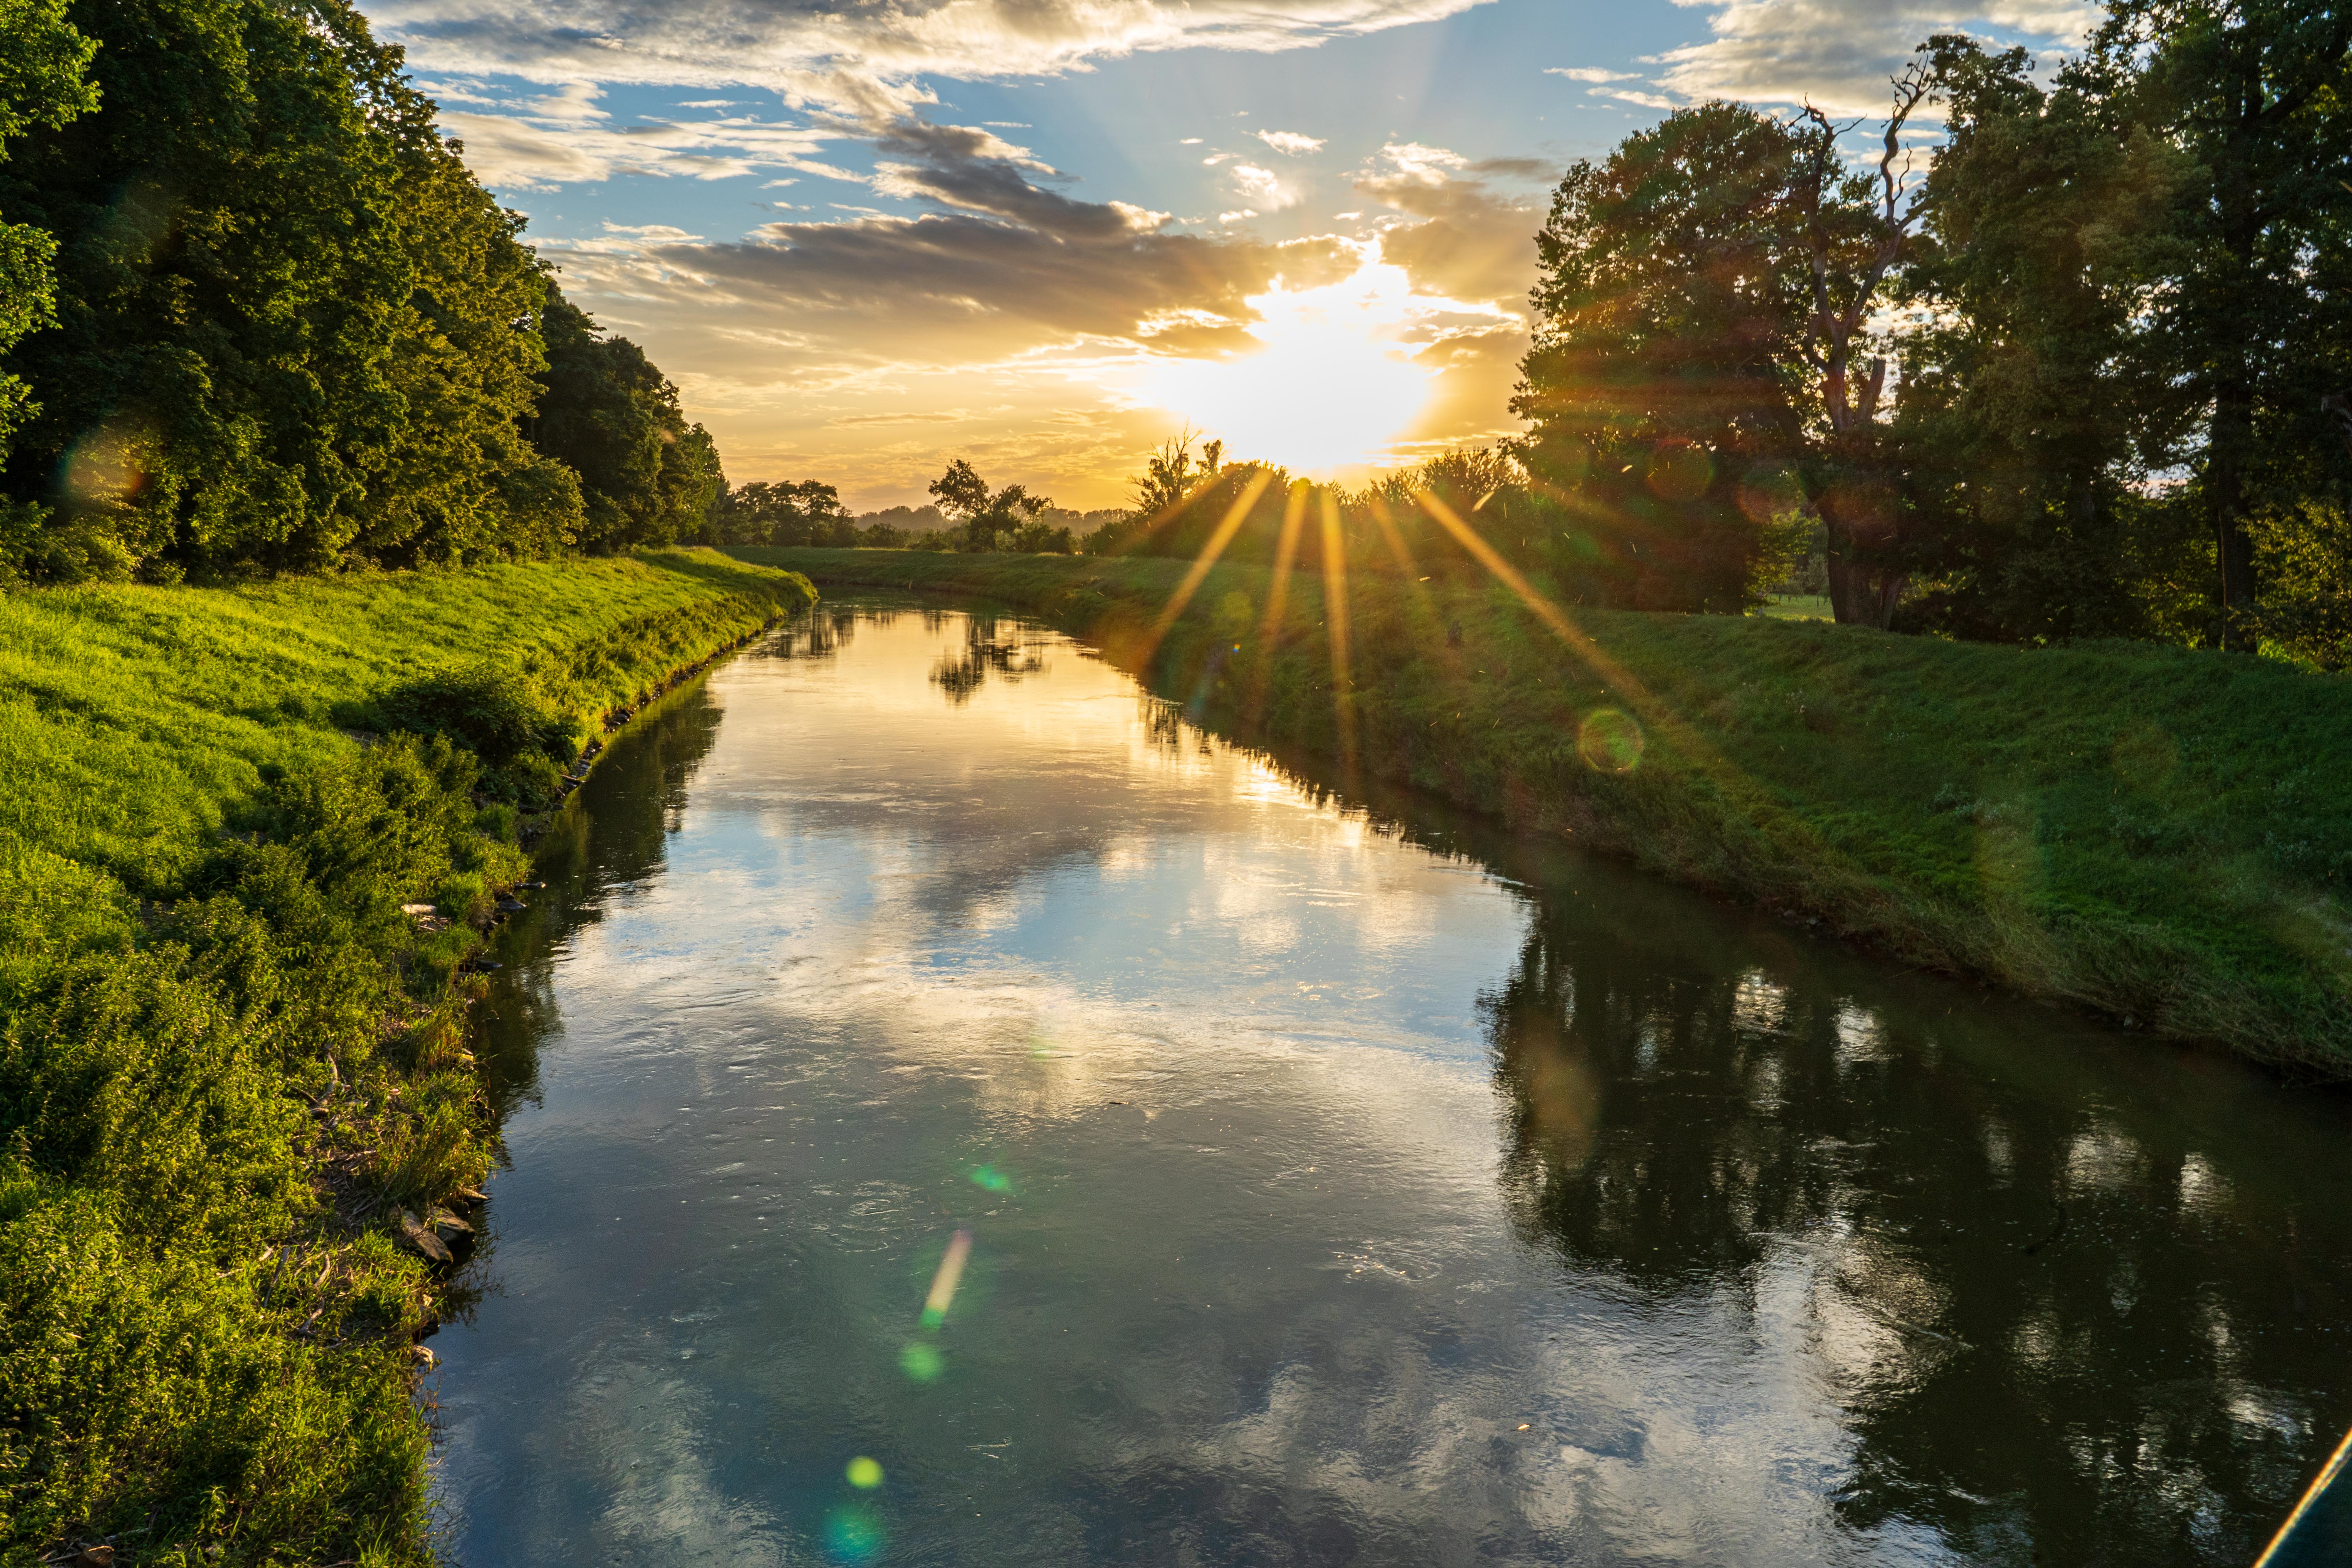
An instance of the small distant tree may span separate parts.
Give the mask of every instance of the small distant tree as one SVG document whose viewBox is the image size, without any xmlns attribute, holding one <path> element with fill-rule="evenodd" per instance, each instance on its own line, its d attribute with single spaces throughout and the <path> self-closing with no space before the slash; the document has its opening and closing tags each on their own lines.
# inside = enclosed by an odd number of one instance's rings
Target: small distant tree
<svg viewBox="0 0 2352 1568">
<path fill-rule="evenodd" d="M 992 491 L 966 458 L 953 458 L 945 472 L 929 487 L 929 493 L 936 498 L 942 512 L 958 522 L 959 548 L 971 552 L 1022 548 L 1022 530 L 1054 505 L 1050 498 L 1032 494 L 1021 484 Z M 1067 530 L 1059 531 L 1066 549 Z"/>
</svg>

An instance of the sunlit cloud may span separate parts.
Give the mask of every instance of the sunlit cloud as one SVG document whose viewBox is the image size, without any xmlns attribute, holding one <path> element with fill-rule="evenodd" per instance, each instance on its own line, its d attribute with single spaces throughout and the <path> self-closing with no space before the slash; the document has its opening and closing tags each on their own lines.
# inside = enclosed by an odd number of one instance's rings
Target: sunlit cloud
<svg viewBox="0 0 2352 1568">
<path fill-rule="evenodd" d="M 1708 39 L 1664 52 L 1659 84 L 1687 100 L 1720 97 L 1763 104 L 1815 103 L 1837 114 L 1884 113 L 1889 100 L 1888 78 L 1927 37 L 1938 32 L 1967 31 L 2047 48 L 2078 45 L 2104 12 L 2085 0 L 1695 0 L 1710 12 Z"/>
<path fill-rule="evenodd" d="M 814 129 L 743 117 L 691 120 L 642 119 L 633 125 L 617 126 L 594 104 L 600 90 L 591 87 L 536 99 L 501 100 L 478 92 L 467 101 L 508 104 L 507 113 L 442 109 L 441 127 L 462 144 L 468 163 L 488 185 L 507 191 L 539 190 L 630 174 L 713 179 L 782 169 L 863 184 L 867 177 L 813 156 L 832 138 Z"/>
<path fill-rule="evenodd" d="M 920 78 L 997 79 L 1058 75 L 1104 59 L 1185 47 L 1263 52 L 1309 47 L 1330 39 L 1434 20 L 1467 9 L 1474 0 L 1136 0 L 1108 5 L 1089 0 L 908 0 L 891 5 L 845 7 L 818 0 L 679 0 L 651 8 L 615 0 L 384 0 L 370 8 L 376 28 L 427 69 L 558 82 L 588 81 L 719 87 L 740 83 L 773 89 L 793 102 L 859 117 L 904 114 L 937 100 Z"/>
<path fill-rule="evenodd" d="M 1576 81 L 1591 83 L 1604 83 L 1635 79 L 1635 73 L 1609 70 L 1604 68 L 1579 67 L 1575 68 L 1546 68 L 1544 74 L 1559 76 Z"/>
<path fill-rule="evenodd" d="M 1258 140 L 1276 151 L 1291 155 L 1300 155 L 1321 151 L 1326 145 L 1325 140 L 1290 132 L 1260 130 L 1255 133 Z"/>
<path fill-rule="evenodd" d="M 1242 195 L 1258 210 L 1277 211 L 1297 205 L 1301 198 L 1297 188 L 1271 170 L 1243 163 L 1227 171 L 1228 177 Z"/>
</svg>

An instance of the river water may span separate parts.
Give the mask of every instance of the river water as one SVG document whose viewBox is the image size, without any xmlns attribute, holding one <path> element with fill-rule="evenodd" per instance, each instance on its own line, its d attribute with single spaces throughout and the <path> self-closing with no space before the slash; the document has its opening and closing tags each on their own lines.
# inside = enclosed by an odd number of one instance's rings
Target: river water
<svg viewBox="0 0 2352 1568">
<path fill-rule="evenodd" d="M 1523 842 L 1420 798 L 1333 788 L 1197 730 L 1077 645 L 1016 620 L 831 606 L 718 668 L 616 743 L 548 843 L 538 907 L 506 933 L 486 1047 L 507 1129 L 467 1316 L 439 1334 L 437 1496 L 454 1562 L 504 1564 L 2246 1563 L 2352 1416 L 2352 1180 L 2346 1099 L 1888 966 L 1552 844 Z"/>
</svg>

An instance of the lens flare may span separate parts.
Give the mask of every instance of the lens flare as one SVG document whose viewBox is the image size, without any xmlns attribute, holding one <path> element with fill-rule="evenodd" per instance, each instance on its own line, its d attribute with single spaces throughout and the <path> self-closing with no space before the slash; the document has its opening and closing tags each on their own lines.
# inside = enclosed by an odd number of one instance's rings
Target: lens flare
<svg viewBox="0 0 2352 1568">
<path fill-rule="evenodd" d="M 873 1489 L 881 1486 L 886 1475 L 881 1465 L 870 1457 L 860 1456 L 852 1459 L 845 1468 L 845 1478 L 851 1485 L 861 1489 Z"/>
<path fill-rule="evenodd" d="M 1154 647 L 1185 608 L 1200 584 L 1247 517 L 1274 478 L 1271 469 L 1259 468 L 1244 485 L 1155 622 L 1150 636 Z"/>
<path fill-rule="evenodd" d="M 922 1314 L 924 1326 L 935 1328 L 942 1322 L 952 1300 L 971 1250 L 972 1237 L 970 1230 L 960 1228 L 950 1240 L 926 1300 Z"/>
<path fill-rule="evenodd" d="M 921 1342 L 913 1342 L 903 1347 L 899 1360 L 902 1373 L 911 1381 L 925 1384 L 936 1381 L 944 1372 L 944 1360 L 940 1352 L 933 1345 Z"/>
<path fill-rule="evenodd" d="M 1354 721 L 1349 596 L 1345 544 L 1339 509 L 1332 492 L 1327 489 L 1320 492 L 1320 540 L 1326 586 L 1325 606 L 1328 648 L 1333 679 L 1333 699 L 1342 768 L 1351 770 L 1355 764 Z"/>
<path fill-rule="evenodd" d="M 1630 773 L 1639 766 L 1645 742 L 1640 726 L 1630 715 L 1612 708 L 1601 708 L 1590 712 L 1579 727 L 1578 750 L 1583 761 L 1595 771 L 1612 773 Z"/>
<path fill-rule="evenodd" d="M 831 1510 L 826 1517 L 823 1534 L 827 1551 L 838 1561 L 862 1563 L 871 1559 L 883 1546 L 886 1533 L 881 1521 L 870 1507 L 860 1504 L 845 1504 Z"/>
<path fill-rule="evenodd" d="M 1011 1177 L 992 1165 L 982 1165 L 972 1169 L 969 1177 L 974 1184 L 992 1194 L 1010 1194 L 1014 1187 Z"/>
</svg>

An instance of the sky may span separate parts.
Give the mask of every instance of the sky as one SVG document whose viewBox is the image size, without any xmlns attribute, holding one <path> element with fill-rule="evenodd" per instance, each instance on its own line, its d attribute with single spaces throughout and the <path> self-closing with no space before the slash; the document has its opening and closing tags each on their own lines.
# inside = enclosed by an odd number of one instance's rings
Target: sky
<svg viewBox="0 0 2352 1568">
<path fill-rule="evenodd" d="M 1148 452 L 1180 432 L 1224 440 L 1227 453 L 1342 480 L 1517 432 L 1507 405 L 1528 342 L 1535 236 L 1561 173 L 1681 105 L 1723 96 L 1780 110 L 1809 100 L 1849 117 L 1884 110 L 1887 76 L 1928 33 L 1958 30 L 2059 59 L 2095 15 L 2077 0 L 379 0 L 368 8 L 488 188 L 519 212 L 575 303 L 645 348 L 718 441 L 730 480 L 823 479 L 856 510 L 919 503 L 951 456 L 1079 510 L 1126 504 Z"/>
</svg>

